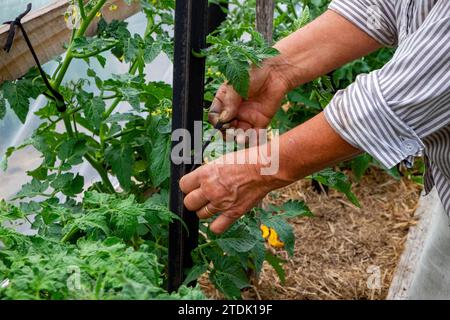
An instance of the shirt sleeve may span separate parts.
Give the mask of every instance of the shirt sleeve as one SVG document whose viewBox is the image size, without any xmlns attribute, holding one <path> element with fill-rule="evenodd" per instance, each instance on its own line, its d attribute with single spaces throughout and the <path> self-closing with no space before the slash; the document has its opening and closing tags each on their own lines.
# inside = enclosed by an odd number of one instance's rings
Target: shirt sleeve
<svg viewBox="0 0 450 320">
<path fill-rule="evenodd" d="M 360 75 L 350 87 L 337 93 L 325 110 L 325 116 L 332 127 L 346 140 L 354 146 L 369 153 L 387 167 L 391 168 L 402 161 L 422 154 L 425 148 L 423 139 L 450 125 L 450 1 L 445 0 L 436 5 L 421 27 L 400 44 L 392 60 L 381 69 L 368 74 Z"/>
<path fill-rule="evenodd" d="M 398 37 L 395 6 L 395 2 L 400 0 L 333 0 L 329 6 L 330 10 L 334 11 L 354 24 L 384 46 L 393 47 L 397 45 Z"/>
</svg>

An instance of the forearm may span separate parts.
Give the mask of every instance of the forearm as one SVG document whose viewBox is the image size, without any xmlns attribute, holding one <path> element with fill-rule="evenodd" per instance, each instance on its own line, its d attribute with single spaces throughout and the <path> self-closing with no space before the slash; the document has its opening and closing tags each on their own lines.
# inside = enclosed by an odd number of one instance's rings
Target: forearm
<svg viewBox="0 0 450 320">
<path fill-rule="evenodd" d="M 329 10 L 312 22 L 294 33 L 278 42 L 274 47 L 280 51 L 280 55 L 267 61 L 267 65 L 272 68 L 277 77 L 281 77 L 286 81 L 288 91 L 300 85 L 311 81 L 340 67 L 345 64 L 368 54 L 380 48 L 382 46 L 368 35 L 350 22 L 333 11 Z"/>
<path fill-rule="evenodd" d="M 280 136 L 279 147 L 279 169 L 278 173 L 268 179 L 277 179 L 280 186 L 286 185 L 318 171 L 346 160 L 354 157 L 362 152 L 351 145 L 340 137 L 340 136 L 328 123 L 323 113 L 322 113 L 288 132 Z"/>
</svg>

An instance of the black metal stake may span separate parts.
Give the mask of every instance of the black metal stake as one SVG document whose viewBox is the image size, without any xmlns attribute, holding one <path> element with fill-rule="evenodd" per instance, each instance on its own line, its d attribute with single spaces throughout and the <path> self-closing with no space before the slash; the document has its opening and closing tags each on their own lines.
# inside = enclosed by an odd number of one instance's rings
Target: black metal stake
<svg viewBox="0 0 450 320">
<path fill-rule="evenodd" d="M 201 121 L 203 116 L 203 103 L 205 68 L 205 59 L 192 56 L 192 51 L 198 52 L 206 46 L 208 0 L 177 0 L 175 12 L 175 47 L 174 54 L 173 107 L 172 130 L 183 128 L 188 130 L 192 137 L 194 137 L 194 121 Z M 183 282 L 186 268 L 192 267 L 191 251 L 198 245 L 198 226 L 199 222 L 195 212 L 188 211 L 183 204 L 184 195 L 179 188 L 179 181 L 189 170 L 191 165 L 187 164 L 175 165 L 172 161 L 171 170 L 170 201 L 170 210 L 180 216 L 187 226 L 187 231 L 179 221 L 175 222 L 170 226 L 169 247 L 168 285 L 169 292 L 176 291 Z"/>
<path fill-rule="evenodd" d="M 194 121 L 203 121 L 203 102 L 205 78 L 205 59 L 192 56 L 192 51 L 197 52 L 206 47 L 206 35 L 216 29 L 226 19 L 226 13 L 218 5 L 212 4 L 208 7 L 208 0 L 177 0 L 175 14 L 175 36 L 173 98 L 173 107 L 172 130 L 182 128 L 188 130 L 192 138 L 194 137 Z M 195 212 L 191 212 L 184 207 L 183 202 L 184 196 L 178 185 L 180 178 L 196 167 L 191 164 L 176 165 L 172 162 L 171 169 L 170 202 L 170 210 L 182 218 L 189 230 L 184 228 L 180 222 L 175 222 L 170 226 L 169 235 L 169 251 L 168 288 L 169 292 L 176 291 L 185 279 L 185 270 L 192 266 L 191 252 L 198 246 L 198 230 L 199 222 Z M 227 8 L 227 1 L 223 0 L 222 7 Z M 191 148 L 195 148 L 193 138 Z"/>
</svg>

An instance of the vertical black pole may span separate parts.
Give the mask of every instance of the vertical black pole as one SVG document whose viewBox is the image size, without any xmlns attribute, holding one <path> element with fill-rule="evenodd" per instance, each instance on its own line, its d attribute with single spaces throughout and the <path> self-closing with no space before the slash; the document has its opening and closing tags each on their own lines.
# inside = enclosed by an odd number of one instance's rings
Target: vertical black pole
<svg viewBox="0 0 450 320">
<path fill-rule="evenodd" d="M 208 33 L 211 33 L 217 29 L 226 18 L 227 16 L 227 11 L 229 7 L 228 4 L 228 0 L 223 0 L 218 4 L 210 4 L 209 8 L 208 17 Z"/>
<path fill-rule="evenodd" d="M 181 128 L 186 129 L 191 133 L 192 149 L 194 138 L 194 121 L 201 121 L 203 114 L 203 103 L 205 68 L 205 59 L 192 56 L 192 51 L 198 52 L 205 47 L 207 30 L 208 0 L 176 0 L 175 19 L 175 39 L 174 62 L 173 92 L 173 107 L 172 130 Z M 170 225 L 168 281 L 168 288 L 170 292 L 177 290 L 184 280 L 186 268 L 192 267 L 191 251 L 198 245 L 198 219 L 195 212 L 190 212 L 184 207 L 183 202 L 184 195 L 180 190 L 178 184 L 180 180 L 192 166 L 188 164 L 176 165 L 172 163 L 171 167 L 170 210 L 180 216 L 187 225 L 188 231 L 178 221 Z"/>
</svg>

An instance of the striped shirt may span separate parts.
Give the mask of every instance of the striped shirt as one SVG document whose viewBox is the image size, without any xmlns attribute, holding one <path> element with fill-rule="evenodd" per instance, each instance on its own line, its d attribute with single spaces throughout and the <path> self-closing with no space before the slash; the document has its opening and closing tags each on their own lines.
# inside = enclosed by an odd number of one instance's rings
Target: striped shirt
<svg viewBox="0 0 450 320">
<path fill-rule="evenodd" d="M 369 153 L 389 169 L 402 161 L 409 163 L 417 156 L 424 156 L 427 169 L 425 176 L 425 188 L 428 193 L 435 185 L 446 210 L 450 215 L 450 0 L 336 0 L 331 3 L 329 8 L 349 20 L 384 46 L 397 47 L 394 57 L 384 67 L 369 74 L 359 75 L 354 83 L 346 89 L 338 92 L 325 111 L 325 116 L 332 127 L 347 141 L 354 146 Z"/>
</svg>

